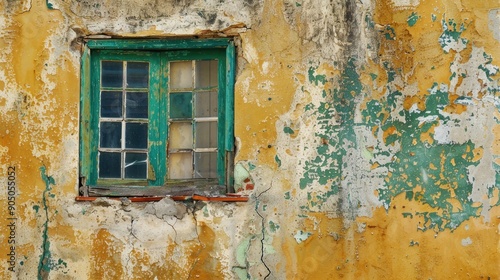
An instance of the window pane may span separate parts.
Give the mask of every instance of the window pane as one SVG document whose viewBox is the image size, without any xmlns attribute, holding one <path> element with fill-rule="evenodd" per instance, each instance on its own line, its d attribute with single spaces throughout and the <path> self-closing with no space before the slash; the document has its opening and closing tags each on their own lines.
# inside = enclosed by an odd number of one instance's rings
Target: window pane
<svg viewBox="0 0 500 280">
<path fill-rule="evenodd" d="M 121 153 L 105 152 L 100 152 L 99 155 L 99 177 L 102 178 L 121 178 Z"/>
<path fill-rule="evenodd" d="M 101 122 L 100 125 L 100 147 L 105 148 L 120 148 L 121 146 L 121 122 Z"/>
<path fill-rule="evenodd" d="M 145 149 L 147 148 L 148 140 L 148 123 L 126 123 L 125 138 L 125 148 Z"/>
<path fill-rule="evenodd" d="M 193 80 L 192 61 L 184 61 L 180 62 L 170 62 L 170 89 L 191 89 L 193 86 Z"/>
<path fill-rule="evenodd" d="M 170 127 L 169 136 L 170 141 L 169 142 L 169 147 L 172 149 L 193 149 L 193 139 L 192 124 L 189 122 L 182 122 L 180 123 L 171 123 Z"/>
<path fill-rule="evenodd" d="M 126 153 L 125 158 L 125 178 L 144 179 L 146 178 L 147 174 L 147 154 L 145 153 Z"/>
<path fill-rule="evenodd" d="M 148 118 L 148 93 L 144 92 L 126 92 L 126 114 L 127 118 Z"/>
<path fill-rule="evenodd" d="M 218 92 L 215 91 L 211 92 L 199 92 L 195 94 L 195 104 L 196 117 L 217 117 L 218 115 L 218 98 L 217 93 Z"/>
<path fill-rule="evenodd" d="M 101 117 L 120 118 L 122 117 L 122 92 L 116 91 L 103 91 L 101 94 Z"/>
<path fill-rule="evenodd" d="M 122 87 L 123 83 L 123 62 L 119 61 L 102 61 L 101 81 L 102 87 Z"/>
<path fill-rule="evenodd" d="M 217 122 L 200 122 L 196 123 L 195 137 L 196 141 L 196 148 L 217 148 L 217 137 L 218 133 L 217 128 Z"/>
<path fill-rule="evenodd" d="M 209 153 L 195 153 L 195 177 L 198 178 L 217 178 L 217 153 L 215 152 L 211 152 Z"/>
<path fill-rule="evenodd" d="M 218 85 L 218 77 L 217 60 L 210 60 L 208 61 L 196 61 L 196 74 L 195 72 L 196 80 L 196 88 L 204 88 L 216 86 Z"/>
<path fill-rule="evenodd" d="M 148 86 L 149 70 L 149 64 L 146 62 L 128 62 L 127 65 L 127 87 L 130 88 L 147 88 Z"/>
<path fill-rule="evenodd" d="M 190 93 L 171 93 L 170 96 L 170 118 L 174 119 L 181 118 L 192 118 L 192 93 L 188 92 Z"/>
<path fill-rule="evenodd" d="M 173 153 L 169 155 L 168 166 L 169 179 L 183 179 L 192 178 L 192 153 Z"/>
</svg>

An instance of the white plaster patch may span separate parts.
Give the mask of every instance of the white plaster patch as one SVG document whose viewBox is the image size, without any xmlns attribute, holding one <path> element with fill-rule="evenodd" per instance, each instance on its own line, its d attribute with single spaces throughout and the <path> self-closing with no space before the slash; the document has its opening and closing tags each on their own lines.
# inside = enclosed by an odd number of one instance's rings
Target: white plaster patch
<svg viewBox="0 0 500 280">
<path fill-rule="evenodd" d="M 366 229 L 366 225 L 367 227 L 366 223 L 357 223 L 357 232 L 359 233 L 363 233 Z"/>
<path fill-rule="evenodd" d="M 3 117 L 7 116 L 7 112 L 14 110 L 17 98 L 17 94 L 15 94 L 15 89 L 13 88 L 15 84 L 15 83 L 10 82 L 7 78 L 3 69 L 0 69 L 0 81 L 2 81 L 4 85 L 4 89 L 0 91 L 0 103 L 3 103 L 4 105 L 0 107 L 0 113 Z"/>
<path fill-rule="evenodd" d="M 299 230 L 294 236 L 295 239 L 298 244 L 299 244 L 308 239 L 312 234 L 312 233 L 301 231 L 303 230 Z"/>
<path fill-rule="evenodd" d="M 473 243 L 470 237 L 468 237 L 464 239 L 463 238 L 461 242 L 462 246 L 468 246 L 472 244 Z"/>
<path fill-rule="evenodd" d="M 500 9 L 492 9 L 491 11 L 490 9 L 488 16 L 489 20 L 489 24 L 488 26 L 490 30 L 493 34 L 493 36 L 496 40 L 500 42 Z"/>
<path fill-rule="evenodd" d="M 420 126 L 425 123 L 431 123 L 435 121 L 436 119 L 437 121 L 438 116 L 434 115 L 432 115 L 428 116 L 418 117 L 417 119 L 419 122 L 419 126 Z"/>
<path fill-rule="evenodd" d="M 433 137 L 435 141 L 439 144 L 447 144 L 451 142 L 450 137 L 450 127 L 448 124 L 444 124 L 443 121 L 440 120 L 440 125 L 434 128 L 434 135 Z"/>
<path fill-rule="evenodd" d="M 450 69 L 453 74 L 450 84 L 450 92 L 454 92 L 461 96 L 471 96 L 475 99 L 480 98 L 480 94 L 486 93 L 493 88 L 498 88 L 498 81 L 488 78 L 495 75 L 499 72 L 499 67 L 491 64 L 491 60 L 486 54 L 483 48 L 473 47 L 470 57 L 465 63 L 460 63 L 463 59 L 460 54 L 456 54 L 456 55 Z"/>
<path fill-rule="evenodd" d="M 418 108 L 418 104 L 416 103 L 412 105 L 409 110 L 410 113 L 417 113 L 421 112 Z"/>
<path fill-rule="evenodd" d="M 266 61 L 262 63 L 262 73 L 264 74 L 268 74 L 269 70 L 269 62 Z"/>
<path fill-rule="evenodd" d="M 420 3 L 420 1 L 418 0 L 392 0 L 393 5 L 396 7 L 414 7 L 419 5 Z"/>
</svg>

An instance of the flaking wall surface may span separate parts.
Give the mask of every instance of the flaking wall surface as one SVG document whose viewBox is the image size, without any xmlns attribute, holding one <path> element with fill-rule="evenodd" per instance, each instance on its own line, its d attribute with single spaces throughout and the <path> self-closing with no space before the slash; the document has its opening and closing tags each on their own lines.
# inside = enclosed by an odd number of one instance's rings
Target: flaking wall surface
<svg viewBox="0 0 500 280">
<path fill-rule="evenodd" d="M 165 1 L 141 0 L 102 1 L 27 0 L 0 2 L 0 190 L 0 279 L 500 279 L 500 3 L 496 0 L 434 0 L 327 1 L 309 0 L 175 0 Z M 78 191 L 80 68 L 83 38 L 90 36 L 120 38 L 235 37 L 237 56 L 235 95 L 235 189 L 250 198 L 243 203 L 161 201 L 142 204 L 102 199 L 92 202 L 75 202 Z"/>
</svg>

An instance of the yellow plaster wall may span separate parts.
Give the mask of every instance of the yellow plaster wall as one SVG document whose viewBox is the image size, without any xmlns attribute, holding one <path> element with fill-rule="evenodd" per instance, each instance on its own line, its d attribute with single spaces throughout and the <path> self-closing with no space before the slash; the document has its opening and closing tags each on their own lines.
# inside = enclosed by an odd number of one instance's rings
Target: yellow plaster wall
<svg viewBox="0 0 500 280">
<path fill-rule="evenodd" d="M 0 196 L 0 279 L 430 279 L 500 279 L 499 188 L 496 178 L 499 161 L 498 101 L 500 42 L 500 4 L 496 1 L 424 1 L 396 0 L 374 1 L 165 1 L 48 1 L 36 0 L 0 3 L 0 183 L 3 190 Z M 139 37 L 163 37 L 201 35 L 217 36 L 237 35 L 237 72 L 235 90 L 235 133 L 237 145 L 236 161 L 256 188 L 244 192 L 250 198 L 248 203 L 184 203 L 188 209 L 183 217 L 157 216 L 152 211 L 159 203 L 125 203 L 103 199 L 96 202 L 74 202 L 78 193 L 79 99 L 81 42 L 84 36 Z M 430 110 L 433 84 L 447 85 L 449 101 L 435 117 L 443 121 L 421 131 L 427 121 L 410 114 Z M 438 41 L 443 32 L 443 20 L 465 25 L 460 37 L 469 41 L 462 49 L 445 52 Z M 8 210 L 8 172 L 15 169 L 16 188 L 14 216 Z M 367 117 L 376 102 L 386 104 L 393 89 L 402 92 L 394 104 L 377 111 L 378 123 Z M 418 123 L 412 144 L 403 141 L 412 120 Z M 408 172 L 401 171 L 398 156 L 407 154 L 416 159 L 407 163 Z M 478 65 L 491 67 L 489 79 L 474 75 Z M 420 161 L 427 150 L 449 147 L 448 153 L 440 152 Z M 9 240 L 15 240 L 15 265 L 8 264 L 10 249 Z M 488 63 L 473 55 L 480 50 L 492 58 Z M 9 239 L 11 222 L 15 221 L 15 239 Z M 435 220 L 427 220 L 426 212 L 441 215 Z M 452 152 L 467 144 L 463 156 Z M 412 14 L 418 18 L 412 26 L 408 21 Z M 423 172 L 412 172 L 411 164 L 418 166 Z M 465 68 L 463 77 L 451 76 Z M 468 96 L 469 103 L 454 102 Z M 443 189 L 442 193 L 431 196 L 429 192 Z"/>
</svg>

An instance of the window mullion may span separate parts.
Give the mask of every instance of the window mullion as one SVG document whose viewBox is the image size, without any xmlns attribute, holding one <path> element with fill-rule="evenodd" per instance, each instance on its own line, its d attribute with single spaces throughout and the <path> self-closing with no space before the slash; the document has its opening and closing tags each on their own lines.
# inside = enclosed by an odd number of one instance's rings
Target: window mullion
<svg viewBox="0 0 500 280">
<path fill-rule="evenodd" d="M 120 150 L 121 158 L 121 179 L 125 179 L 125 141 L 126 137 L 125 133 L 126 127 L 126 112 L 127 104 L 126 93 L 127 83 L 126 79 L 127 75 L 127 61 L 123 61 L 123 69 L 122 90 L 122 119 L 121 124 L 122 122 L 121 139 L 121 152 Z"/>
</svg>

